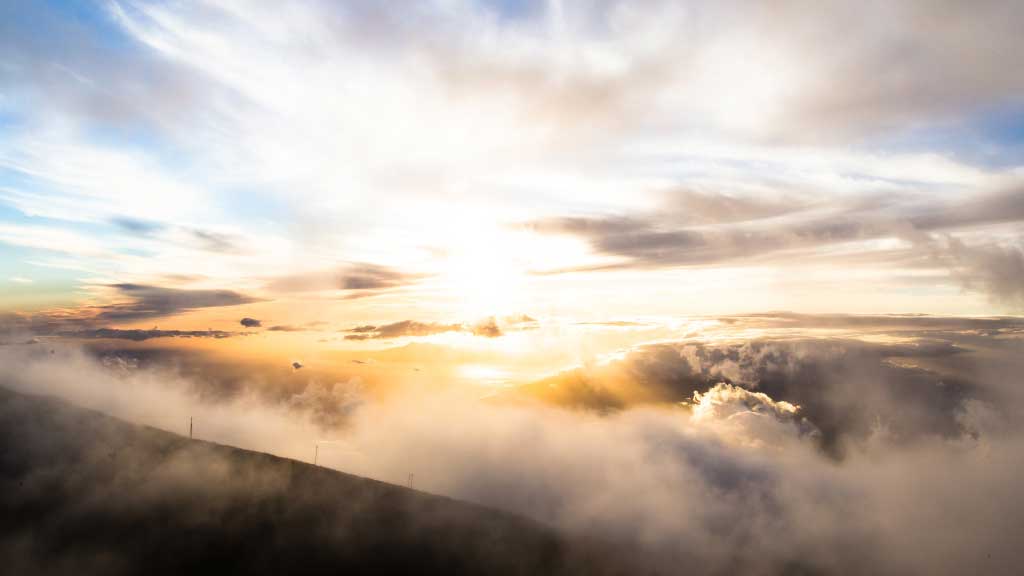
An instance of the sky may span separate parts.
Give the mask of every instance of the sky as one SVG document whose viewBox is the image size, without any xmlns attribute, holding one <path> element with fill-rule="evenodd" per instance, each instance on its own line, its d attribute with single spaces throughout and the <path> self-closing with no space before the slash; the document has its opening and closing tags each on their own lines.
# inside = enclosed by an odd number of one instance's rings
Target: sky
<svg viewBox="0 0 1024 576">
<path fill-rule="evenodd" d="M 1021 176 L 1024 109 L 1017 2 L 867 4 L 782 2 L 760 7 L 740 3 L 427 1 L 415 5 L 371 2 L 141 2 L 109 1 L 4 2 L 0 48 L 0 226 L 3 307 L 10 312 L 111 301 L 124 296 L 111 287 L 127 283 L 181 290 L 227 289 L 262 300 L 280 323 L 346 319 L 475 322 L 491 316 L 521 314 L 608 318 L 768 311 L 990 315 L 1022 311 Z M 202 329 L 168 318 L 162 324 Z"/>
<path fill-rule="evenodd" d="M 338 351 L 424 340 L 477 349 L 550 349 L 552 341 L 574 340 L 574 360 L 597 325 L 651 322 L 677 330 L 697 317 L 770 311 L 867 314 L 1012 315 L 1024 311 L 1024 188 L 1024 83 L 1017 2 L 802 3 L 564 2 L 430 0 L 412 5 L 376 2 L 54 1 L 3 3 L 0 12 L 0 307 L 10 324 L 46 331 L 146 330 L 260 333 L 259 346 Z"/>
<path fill-rule="evenodd" d="M 0 0 L 0 387 L 51 395 L 128 420 L 180 433 L 194 418 L 198 438 L 294 458 L 398 484 L 415 474 L 418 488 L 526 515 L 569 534 L 622 545 L 640 573 L 694 565 L 712 574 L 833 573 L 921 574 L 1016 573 L 1024 428 L 1024 46 L 1024 3 L 1013 0 L 865 2 L 423 0 L 419 2 L 230 0 Z"/>
</svg>

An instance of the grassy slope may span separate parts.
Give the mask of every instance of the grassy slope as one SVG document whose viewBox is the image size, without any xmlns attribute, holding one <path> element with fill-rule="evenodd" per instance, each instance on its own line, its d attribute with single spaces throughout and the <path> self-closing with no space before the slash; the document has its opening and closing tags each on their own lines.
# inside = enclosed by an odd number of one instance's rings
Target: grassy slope
<svg viewBox="0 0 1024 576">
<path fill-rule="evenodd" d="M 155 429 L 131 424 L 50 398 L 23 395 L 0 389 L 0 553 L 10 574 L 101 573 L 193 574 L 198 573 L 363 573 L 374 572 L 524 574 L 600 572 L 611 570 L 593 546 L 572 545 L 537 523 L 486 508 L 264 454 L 188 439 Z"/>
</svg>

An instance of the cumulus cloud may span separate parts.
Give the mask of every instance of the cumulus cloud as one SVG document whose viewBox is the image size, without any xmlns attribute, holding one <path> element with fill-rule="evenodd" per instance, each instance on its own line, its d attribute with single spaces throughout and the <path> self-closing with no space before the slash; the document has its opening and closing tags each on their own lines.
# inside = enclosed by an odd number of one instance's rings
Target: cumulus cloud
<svg viewBox="0 0 1024 576">
<path fill-rule="evenodd" d="M 618 411 L 637 405 L 654 405 L 676 402 L 714 402 L 726 394 L 747 402 L 760 398 L 743 393 L 765 393 L 772 399 L 800 407 L 799 415 L 820 432 L 813 439 L 827 454 L 841 458 L 848 446 L 869 437 L 878 426 L 885 426 L 894 441 L 910 441 L 931 436 L 958 438 L 965 433 L 960 417 L 964 400 L 971 398 L 989 401 L 1006 392 L 982 387 L 962 374 L 972 360 L 956 342 L 970 338 L 952 333 L 934 333 L 911 344 L 874 344 L 855 340 L 761 339 L 732 344 L 668 343 L 638 347 L 619 360 L 571 370 L 509 392 L 510 396 L 537 398 L 559 405 L 603 413 Z M 712 396 L 705 395 L 720 386 Z"/>
<path fill-rule="evenodd" d="M 693 413 L 692 420 L 699 423 L 712 422 L 723 424 L 732 429 L 732 437 L 741 437 L 747 442 L 758 446 L 779 444 L 781 439 L 791 436 L 793 432 L 787 428 L 792 425 L 800 436 L 820 436 L 820 432 L 814 424 L 799 414 L 799 407 L 784 401 L 776 401 L 763 392 L 753 392 L 739 386 L 719 383 L 705 392 L 694 391 L 691 404 Z"/>
</svg>

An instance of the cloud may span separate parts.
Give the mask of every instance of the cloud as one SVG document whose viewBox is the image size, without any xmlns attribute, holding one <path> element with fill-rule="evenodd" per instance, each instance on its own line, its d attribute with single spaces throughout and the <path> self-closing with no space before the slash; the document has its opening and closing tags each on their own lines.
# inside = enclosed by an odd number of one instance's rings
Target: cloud
<svg viewBox="0 0 1024 576">
<path fill-rule="evenodd" d="M 192 415 L 201 438 L 309 460 L 314 439 L 341 439 L 344 450 L 320 449 L 320 465 L 402 484 L 412 472 L 422 490 L 509 510 L 543 522 L 565 536 L 598 543 L 630 573 L 676 573 L 683 564 L 696 574 L 771 574 L 797 570 L 811 573 L 954 574 L 968 572 L 1013 573 L 1018 554 L 1013 523 L 1022 513 L 1016 480 L 1024 466 L 1020 392 L 1013 377 L 1021 368 L 1020 340 L 987 339 L 978 364 L 961 363 L 974 381 L 973 388 L 1009 393 L 995 402 L 971 396 L 958 413 L 973 432 L 950 437 L 932 433 L 900 438 L 886 417 L 867 435 L 856 439 L 841 462 L 822 454 L 801 418 L 811 419 L 809 407 L 782 400 L 763 386 L 752 389 L 738 383 L 712 386 L 698 395 L 696 405 L 633 406 L 603 415 L 530 404 L 467 400 L 466 396 L 407 391 L 384 400 L 371 400 L 354 384 L 323 385 L 314 382 L 276 400 L 251 396 L 242 390 L 227 398 L 203 399 L 190 381 L 138 366 L 100 362 L 60 345 L 55 356 L 30 347 L 0 350 L 3 385 L 26 392 L 51 394 L 137 422 L 183 431 Z M 935 410 L 944 419 L 943 406 L 898 392 L 905 380 L 887 381 L 891 394 L 876 398 L 875 367 L 859 373 L 855 368 L 885 350 L 867 345 L 858 352 L 855 343 L 822 339 L 755 346 L 751 341 L 684 351 L 720 373 L 753 374 L 779 370 L 801 386 L 824 386 L 838 378 L 851 393 L 832 396 L 839 410 L 846 403 L 893 401 L 892 415 L 913 420 L 915 412 Z M 186 460 L 159 490 L 162 495 L 186 486 L 204 460 Z M 654 348 L 663 359 L 635 373 L 671 376 L 668 348 Z M 853 354 L 846 374 L 822 359 Z M 274 480 L 253 471 L 253 490 L 275 486 Z M 80 475 L 54 476 L 55 487 L 68 486 Z M 911 349 L 897 343 L 892 349 L 906 355 Z M 48 426 L 36 434 L 59 432 Z"/>
<path fill-rule="evenodd" d="M 829 2 L 811 15 L 797 2 L 750 10 L 734 2 L 697 6 L 655 1 L 636 8 L 617 1 L 575 6 L 535 6 L 514 18 L 503 18 L 493 4 L 465 5 L 455 9 L 438 2 L 423 4 L 408 18 L 365 6 L 342 8 L 318 4 L 299 7 L 285 20 L 260 5 L 240 9 L 124 3 L 110 11 L 123 34 L 149 50 L 132 58 L 108 48 L 92 33 L 59 20 L 53 10 L 34 9 L 29 13 L 54 32 L 65 32 L 79 49 L 57 60 L 89 82 L 73 83 L 65 96 L 44 89 L 69 76 L 39 65 L 17 79 L 59 105 L 102 118 L 133 113 L 171 132 L 179 119 L 233 90 L 243 102 L 254 101 L 276 112 L 297 100 L 312 114 L 324 115 L 326 104 L 314 95 L 292 94 L 291 100 L 273 90 L 258 91 L 274 79 L 289 78 L 316 64 L 333 76 L 368 53 L 383 71 L 400 72 L 405 55 L 418 54 L 420 64 L 449 93 L 485 102 L 504 92 L 509 109 L 524 120 L 585 132 L 586 125 L 625 129 L 647 121 L 748 132 L 778 139 L 852 139 L 867 133 L 953 118 L 1017 99 L 1021 81 L 1004 73 L 1021 43 L 1010 23 L 1021 16 L 1015 2 L 991 1 L 967 14 L 957 2 L 906 2 L 897 7 L 852 9 L 841 2 Z M 26 63 L 54 61 L 54 51 L 11 23 L 10 40 Z M 273 53 L 281 60 L 254 75 L 237 74 L 240 61 Z M 199 29 L 205 37 L 237 42 L 235 49 L 218 52 L 182 30 Z M 288 40 L 303 33 L 321 49 L 312 52 L 298 48 Z M 383 102 L 362 112 L 382 116 L 403 99 Z M 422 108 L 432 103 L 432 84 L 420 80 Z M 389 73 L 363 77 L 381 92 Z M 152 77 L 138 72 L 147 63 L 163 72 Z M 822 42 L 843 32 L 847 41 L 839 45 Z M 120 64 L 107 72 L 98 64 L 107 58 Z M 130 87 L 106 95 L 100 86 Z M 148 112 L 138 103 L 148 98 L 156 109 Z M 727 89 L 742 90 L 744 98 L 721 93 Z M 28 15 L 14 10 L 14 24 Z M 738 61 L 751 53 L 759 58 Z"/>
<path fill-rule="evenodd" d="M 738 344 L 668 343 L 637 347 L 620 360 L 564 372 L 509 392 L 510 397 L 534 397 L 553 404 L 605 413 L 637 406 L 691 401 L 700 407 L 702 397 L 713 403 L 724 397 L 749 403 L 761 399 L 744 393 L 765 393 L 772 399 L 800 407 L 800 417 L 817 430 L 816 441 L 829 454 L 841 458 L 848 446 L 870 436 L 878 426 L 885 426 L 894 441 L 908 441 L 931 436 L 958 438 L 966 433 L 959 416 L 964 401 L 970 397 L 990 402 L 997 391 L 982 389 L 962 375 L 962 348 L 954 344 L 967 336 L 936 332 L 910 345 L 873 344 L 857 340 L 757 339 Z M 703 396 L 722 385 L 712 397 Z"/>
<path fill-rule="evenodd" d="M 61 219 L 48 230 L 14 227 L 0 234 L 10 244 L 93 256 L 75 263 L 96 278 L 149 266 L 165 274 L 187 270 L 198 256 L 226 282 L 273 273 L 267 288 L 284 293 L 331 291 L 352 300 L 415 285 L 422 278 L 405 270 L 333 263 L 340 245 L 355 261 L 420 262 L 423 244 L 444 243 L 449 203 L 484 212 L 489 225 L 532 218 L 590 243 L 608 262 L 545 262 L 545 269 L 565 270 L 732 264 L 798 255 L 847 242 L 905 238 L 873 213 L 833 211 L 817 224 L 810 213 L 863 196 L 886 197 L 893 191 L 970 200 L 993 184 L 1012 183 L 1014 172 L 957 161 L 947 149 L 954 140 L 971 149 L 1017 145 L 1003 141 L 976 143 L 977 121 L 994 110 L 1017 114 L 1022 94 L 1010 57 L 1021 42 L 1009 25 L 1021 9 L 1011 2 L 988 2 L 970 13 L 950 2 L 860 8 L 829 2 L 811 15 L 796 2 L 753 10 L 730 1 L 702 7 L 657 0 L 637 8 L 618 1 L 572 6 L 535 4 L 513 16 L 494 3 L 423 3 L 409 18 L 374 7 L 304 4 L 284 17 L 266 6 L 229 7 L 188 2 L 170 4 L 142 1 L 106 3 L 83 18 L 51 6 L 5 7 L 2 47 L 9 63 L 0 74 L 4 116 L 14 119 L 9 137 L 0 144 L 0 164 L 17 177 L 0 191 L 0 197 L 25 214 Z M 958 211 L 934 215 L 920 205 L 908 220 L 915 230 L 932 230 Z M 112 227 L 119 233 L 86 238 L 72 233 L 80 223 Z M 524 214 L 496 197 L 518 198 L 537 215 Z M 996 216 L 1020 213 L 1009 193 Z M 41 37 L 65 37 L 64 50 L 47 45 Z M 425 259 L 422 269 L 436 271 L 443 263 Z M 246 190 L 246 209 L 239 209 L 237 190 Z M 475 198 L 478 190 L 494 190 L 485 203 Z M 400 216 L 387 206 L 406 206 Z"/>
<path fill-rule="evenodd" d="M 745 441 L 753 445 L 777 445 L 794 432 L 785 428 L 793 426 L 799 436 L 820 437 L 820 430 L 810 421 L 800 414 L 800 408 L 788 402 L 774 400 L 764 392 L 753 392 L 741 387 L 723 383 L 718 383 L 705 392 L 694 391 L 692 401 L 693 421 L 700 423 L 710 421 L 719 423 L 733 429 L 730 433 L 735 438 L 745 435 Z"/>
<path fill-rule="evenodd" d="M 304 331 L 307 329 L 302 327 L 289 325 L 275 325 L 268 328 L 267 331 L 280 332 L 293 332 Z"/>
<path fill-rule="evenodd" d="M 241 325 L 247 328 L 261 327 L 261 321 L 253 318 L 246 317 L 241 319 L 240 322 Z"/>
<path fill-rule="evenodd" d="M 648 327 L 656 326 L 653 324 L 632 321 L 613 320 L 609 321 L 602 321 L 580 322 L 576 323 L 577 325 L 588 326 L 601 326 L 621 328 Z"/>
<path fill-rule="evenodd" d="M 335 290 L 357 295 L 370 295 L 386 290 L 414 284 L 423 278 L 420 274 L 405 273 L 388 267 L 366 263 L 355 263 L 331 270 L 282 276 L 271 279 L 267 284 L 267 289 L 275 292 L 294 293 Z"/>
<path fill-rule="evenodd" d="M 803 314 L 788 312 L 767 312 L 767 313 L 726 316 L 724 320 L 739 322 L 743 326 L 808 329 L 821 328 L 853 330 L 862 335 L 872 333 L 891 334 L 896 333 L 907 336 L 953 338 L 967 331 L 982 332 L 990 335 L 1024 331 L 1024 319 L 1013 317 L 954 317 L 917 314 L 862 315 L 848 314 Z M 887 349 L 890 353 L 905 349 L 891 346 Z M 913 347 L 914 354 L 923 353 L 920 347 Z"/>
<path fill-rule="evenodd" d="M 951 238 L 946 242 L 948 255 L 954 275 L 969 289 L 978 289 L 989 295 L 994 302 L 1016 311 L 1024 311 L 1024 245 L 1019 241 L 1009 245 L 988 244 L 976 245 L 968 245 L 956 238 Z"/>
<path fill-rule="evenodd" d="M 528 324 L 534 324 L 538 322 L 538 320 L 526 314 L 515 315 L 506 317 L 502 319 L 504 323 L 511 325 Z"/>
<path fill-rule="evenodd" d="M 98 313 L 91 319 L 97 322 L 124 322 L 168 316 L 203 308 L 235 306 L 260 301 L 256 299 L 230 290 L 190 290 L 126 283 L 111 285 L 127 301 L 106 305 L 96 306 L 92 309 Z"/>
<path fill-rule="evenodd" d="M 66 331 L 58 333 L 60 336 L 70 338 L 119 339 L 138 341 L 143 341 L 155 338 L 208 338 L 221 339 L 236 335 L 237 333 L 218 330 L 197 330 L 185 331 L 181 330 L 141 329 L 125 329 L 99 328 L 88 330 Z"/>
<path fill-rule="evenodd" d="M 491 338 L 503 336 L 504 334 L 496 319 L 492 317 L 472 325 L 457 323 L 450 324 L 407 320 L 378 326 L 372 325 L 357 326 L 347 330 L 346 340 L 354 340 L 389 339 L 412 336 L 419 337 L 452 332 L 465 332 L 477 336 Z M 524 322 L 522 318 L 518 318 L 520 323 Z"/>
<path fill-rule="evenodd" d="M 472 334 L 476 336 L 480 336 L 490 338 L 500 337 L 504 334 L 494 318 L 492 317 L 478 323 L 473 326 L 471 330 Z"/>
<path fill-rule="evenodd" d="M 120 216 L 111 219 L 111 222 L 123 230 L 141 236 L 149 236 L 166 228 L 161 223 Z"/>
<path fill-rule="evenodd" d="M 369 325 L 359 326 L 348 330 L 351 334 L 346 335 L 344 339 L 351 340 L 388 339 L 409 336 L 426 336 L 449 332 L 463 332 L 467 328 L 462 324 L 427 323 L 410 320 L 406 320 L 378 326 Z"/>
<path fill-rule="evenodd" d="M 230 253 L 237 253 L 242 251 L 240 243 L 243 240 L 238 236 L 205 230 L 197 229 L 192 229 L 191 234 L 198 242 L 200 247 L 204 250 L 213 252 Z"/>
<path fill-rule="evenodd" d="M 569 235 L 585 240 L 604 261 L 598 263 L 535 272 L 545 274 L 616 269 L 654 269 L 695 266 L 705 267 L 763 263 L 783 266 L 802 261 L 793 256 L 817 257 L 843 247 L 847 258 L 862 257 L 877 264 L 912 270 L 933 269 L 950 272 L 965 288 L 987 293 L 996 303 L 1017 311 L 1024 301 L 1015 293 L 1024 265 L 1016 235 L 1008 244 L 990 229 L 1024 221 L 1024 204 L 1018 185 L 964 200 L 926 201 L 912 194 L 834 203 L 829 206 L 797 205 L 792 208 L 744 215 L 718 214 L 719 221 L 693 221 L 684 210 L 673 212 L 669 201 L 662 212 L 627 215 L 555 217 L 528 223 L 526 227 L 542 234 Z M 976 238 L 972 247 L 957 235 Z M 887 240 L 890 246 L 882 251 L 877 244 Z"/>
</svg>

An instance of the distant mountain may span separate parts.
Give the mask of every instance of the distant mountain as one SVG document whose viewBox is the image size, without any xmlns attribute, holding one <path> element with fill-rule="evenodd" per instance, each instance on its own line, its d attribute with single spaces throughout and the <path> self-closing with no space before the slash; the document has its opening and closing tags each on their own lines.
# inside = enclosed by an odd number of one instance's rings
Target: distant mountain
<svg viewBox="0 0 1024 576">
<path fill-rule="evenodd" d="M 0 388 L 0 554 L 6 574 L 365 574 L 369 573 L 500 574 L 603 573 L 614 571 L 602 547 L 570 542 L 538 523 L 497 511 L 287 459 L 186 438 L 152 428 L 128 423 L 51 398 L 24 395 Z"/>
</svg>

